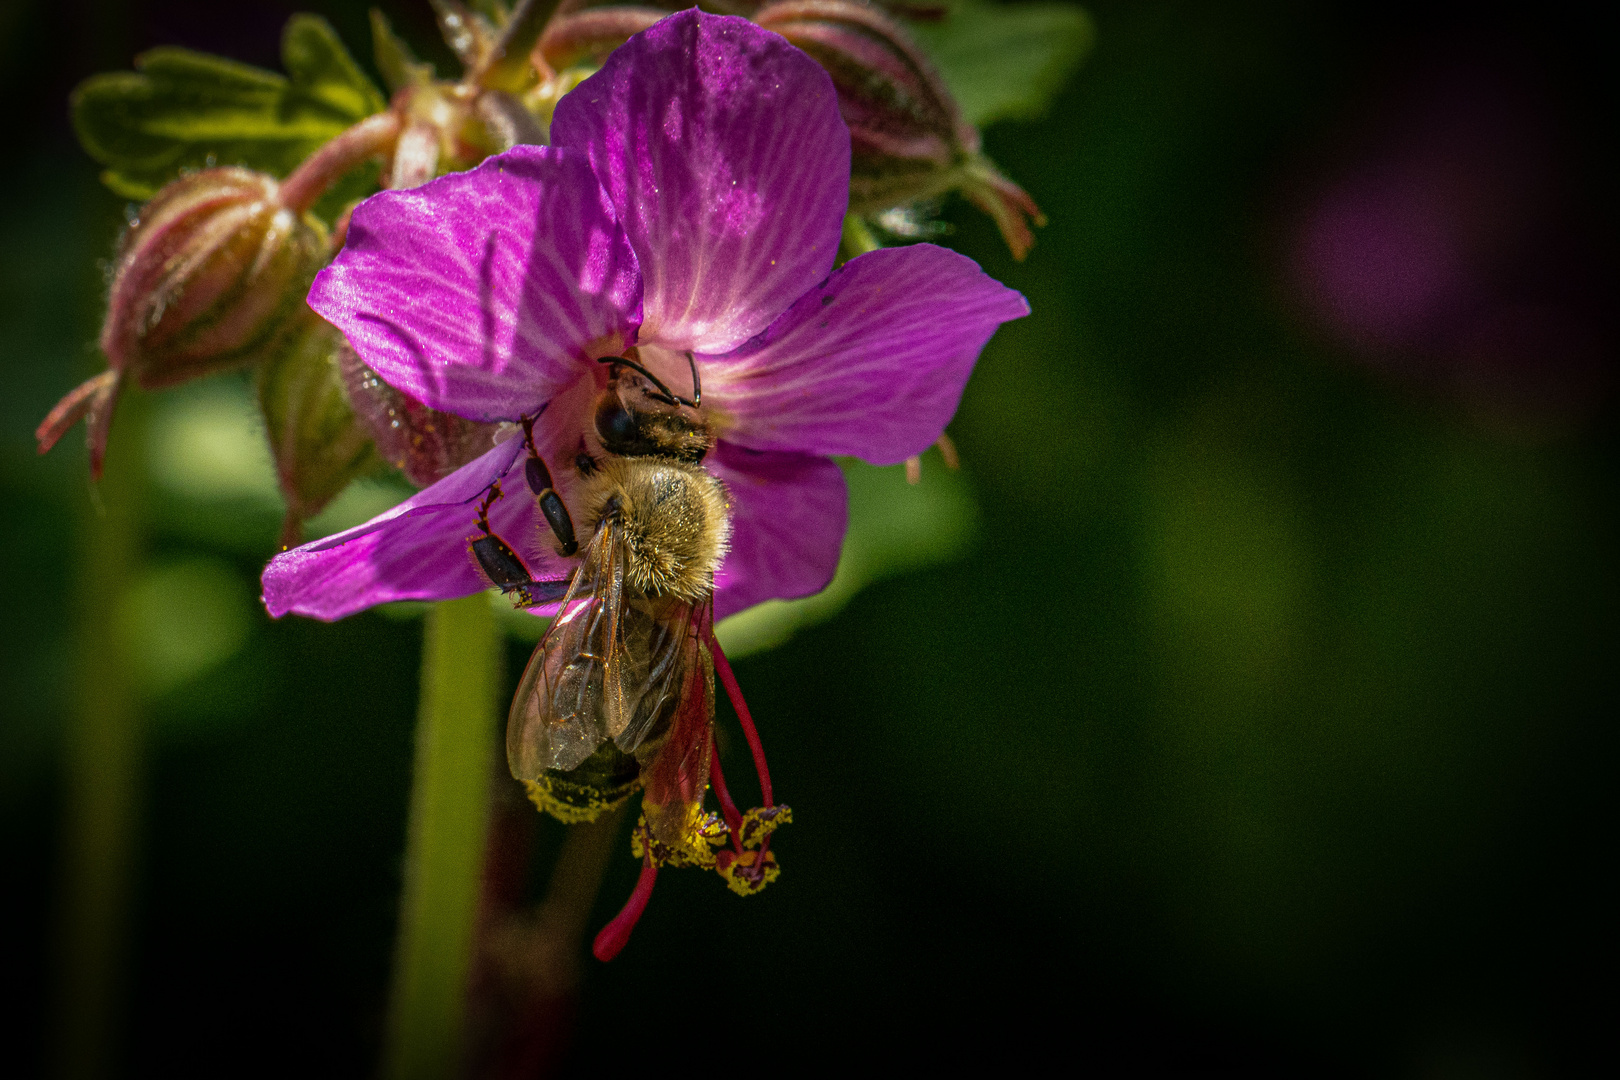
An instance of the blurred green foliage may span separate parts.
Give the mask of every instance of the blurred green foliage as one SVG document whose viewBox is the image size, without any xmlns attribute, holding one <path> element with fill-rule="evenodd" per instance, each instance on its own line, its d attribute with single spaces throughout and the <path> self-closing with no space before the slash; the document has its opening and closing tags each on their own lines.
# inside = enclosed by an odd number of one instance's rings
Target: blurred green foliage
<svg viewBox="0 0 1620 1080">
<path fill-rule="evenodd" d="M 794 606 L 756 640 L 795 636 L 736 665 L 796 824 L 779 836 L 784 878 L 761 898 L 738 902 L 709 878 L 668 874 L 626 953 L 586 975 L 573 1072 L 601 1071 L 600 1050 L 658 1060 L 691 1044 L 695 1012 L 648 1009 L 650 992 L 699 982 L 725 1018 L 789 1061 L 861 1041 L 918 1059 L 938 1049 L 1061 1050 L 1078 1068 L 1326 1075 L 1534 1075 L 1576 1073 L 1600 1038 L 1612 887 L 1606 883 L 1617 633 L 1615 420 L 1612 403 L 1588 427 L 1530 443 L 1479 426 L 1462 407 L 1374 375 L 1320 336 L 1295 304 L 1276 255 L 1279 192 L 1310 173 L 1312 148 L 1377 77 L 1370 60 L 1401 24 L 1362 5 L 1094 3 L 1097 52 L 1041 120 L 992 127 L 985 148 L 1052 218 L 1027 262 L 1014 265 L 987 220 L 955 206 L 951 243 L 1029 297 L 1035 312 L 991 341 L 952 427 L 964 468 L 950 474 L 930 455 L 916 489 L 894 471 L 849 467 L 855 514 L 869 498 L 893 532 L 854 533 L 840 575 L 867 587 Z M 107 609 L 151 628 L 189 621 L 152 696 L 151 806 L 128 1056 L 132 1071 L 210 1072 L 254 1046 L 256 1069 L 372 1070 L 399 883 L 421 623 L 366 614 L 330 627 L 244 609 L 281 517 L 248 386 L 233 375 L 153 398 L 148 567 Z M 38 985 L 51 911 L 57 734 L 73 686 L 67 601 L 75 520 L 90 502 L 76 445 L 36 458 L 28 432 L 60 394 L 93 369 L 100 276 L 122 212 L 63 130 L 51 129 L 4 180 L 0 227 L 0 485 L 8 502 L 0 583 L 0 854 L 19 885 L 5 892 L 11 971 Z M 403 490 L 377 478 L 351 489 L 311 529 L 325 533 L 392 503 Z M 610 917 L 637 873 L 627 853 L 612 868 L 593 926 Z M 9 1015 L 25 1059 L 44 1024 L 37 1004 Z M 29 115 L 60 115 L 60 92 L 94 68 L 59 77 Z M 401 5 L 400 32 L 429 55 L 431 26 Z M 364 39 L 363 8 L 325 10 L 351 43 Z M 746 751 L 722 717 L 727 775 L 746 776 Z M 38 5 L 13 34 L 62 27 Z M 540 829 L 535 888 L 559 837 Z M 513 684 L 530 648 L 514 639 L 506 664 Z M 35 68 L 10 40 L 14 80 Z"/>
<path fill-rule="evenodd" d="M 253 600 L 232 568 L 217 559 L 197 558 L 148 568 L 123 595 L 116 615 L 130 644 L 144 690 L 157 697 L 215 669 L 242 649 L 254 619 Z"/>
<path fill-rule="evenodd" d="M 305 15 L 288 21 L 281 44 L 286 77 L 220 57 L 178 47 L 156 47 L 134 58 L 135 70 L 94 75 L 75 90 L 72 100 L 74 126 L 89 155 L 107 167 L 101 178 L 116 195 L 144 201 L 184 169 L 237 164 L 283 177 L 320 146 L 358 120 L 381 110 L 386 102 L 360 70 L 326 19 Z"/>
<path fill-rule="evenodd" d="M 925 479 L 917 485 L 906 484 L 902 466 L 878 468 L 851 461 L 843 466 L 849 489 L 849 525 L 837 571 L 831 583 L 820 593 L 802 599 L 769 601 L 722 621 L 716 629 L 727 655 L 738 658 L 782 644 L 796 631 L 835 616 L 860 589 L 877 581 L 935 563 L 955 561 L 971 550 L 979 538 L 979 513 L 969 486 L 956 472 L 943 468 L 939 458 L 930 455 Z"/>
<path fill-rule="evenodd" d="M 1087 11 L 1071 3 L 995 3 L 990 0 L 953 0 L 943 21 L 911 23 L 911 31 L 930 52 L 968 121 L 981 127 L 1002 120 L 1039 118 L 1095 44 L 1095 28 Z"/>
</svg>

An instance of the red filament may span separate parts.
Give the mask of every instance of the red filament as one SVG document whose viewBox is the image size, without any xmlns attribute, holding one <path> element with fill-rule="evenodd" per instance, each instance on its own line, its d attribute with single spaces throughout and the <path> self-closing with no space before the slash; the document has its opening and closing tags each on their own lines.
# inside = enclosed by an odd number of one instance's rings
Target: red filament
<svg viewBox="0 0 1620 1080">
<path fill-rule="evenodd" d="M 721 807 L 722 814 L 733 837 L 734 846 L 740 847 L 741 814 L 730 794 L 725 782 L 718 751 L 711 738 L 711 762 L 710 779 Z"/>
<path fill-rule="evenodd" d="M 626 945 L 634 928 L 649 902 L 656 879 L 658 869 L 649 856 L 645 861 L 637 883 L 627 903 L 620 913 L 603 928 L 594 939 L 592 952 L 597 959 L 604 962 L 612 960 Z"/>
<path fill-rule="evenodd" d="M 715 668 L 738 715 L 740 723 L 752 754 L 760 782 L 764 807 L 774 806 L 773 792 L 763 747 L 739 686 L 717 638 L 711 629 L 709 639 Z"/>
</svg>

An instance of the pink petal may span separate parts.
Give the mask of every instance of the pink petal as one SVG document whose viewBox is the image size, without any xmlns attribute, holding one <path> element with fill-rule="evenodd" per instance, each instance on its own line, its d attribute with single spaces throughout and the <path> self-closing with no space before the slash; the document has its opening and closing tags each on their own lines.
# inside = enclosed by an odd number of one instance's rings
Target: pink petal
<svg viewBox="0 0 1620 1080">
<path fill-rule="evenodd" d="M 263 573 L 263 599 L 271 615 L 278 618 L 290 612 L 328 621 L 389 601 L 444 599 L 468 595 L 489 587 L 469 553 L 469 540 L 477 536 L 476 506 L 492 482 L 502 479 L 503 494 L 490 511 L 491 528 L 518 552 L 538 581 L 565 578 L 573 564 L 554 555 L 555 540 L 541 518 L 523 476 L 522 438 L 513 437 L 426 489 L 367 523 L 276 556 Z M 557 397 L 535 425 L 536 441 L 565 501 L 576 510 L 576 529 L 583 525 L 577 515 L 577 475 L 572 464 L 580 433 L 579 419 L 596 393 L 595 379 L 582 378 Z"/>
<path fill-rule="evenodd" d="M 873 251 L 849 262 L 801 299 L 760 336 L 728 355 L 700 357 L 705 406 L 712 408 L 726 440 L 758 450 L 787 450 L 820 455 L 854 455 L 876 464 L 892 464 L 924 450 L 937 439 L 953 415 L 979 352 L 1001 323 L 1029 314 L 1023 296 L 991 279 L 972 260 L 931 244 Z"/>
<path fill-rule="evenodd" d="M 511 439 L 368 523 L 275 556 L 262 574 L 263 600 L 273 618 L 294 613 L 331 622 L 376 604 L 404 599 L 427 600 L 464 596 L 487 587 L 467 553 L 466 537 L 476 535 L 474 506 L 491 481 L 507 474 L 521 453 L 521 439 Z M 524 500 L 502 500 L 495 508 L 509 518 Z M 512 524 L 504 519 L 497 529 Z"/>
<path fill-rule="evenodd" d="M 720 442 L 705 463 L 725 484 L 733 507 L 733 544 L 716 577 L 715 615 L 718 619 L 773 598 L 789 599 L 818 592 L 828 584 L 836 569 L 847 523 L 847 490 L 841 470 L 828 459 L 797 454 L 757 453 Z"/>
<path fill-rule="evenodd" d="M 833 83 L 820 66 L 780 37 L 739 18 L 706 15 L 693 9 L 666 18 L 612 53 L 601 70 L 560 101 L 551 127 L 552 143 L 586 152 L 631 241 L 645 281 L 642 340 L 680 350 L 724 352 L 756 334 L 832 268 L 848 198 L 850 135 L 838 111 Z"/>
<path fill-rule="evenodd" d="M 342 330 L 360 357 L 390 384 L 435 408 L 480 421 L 511 419 L 536 410 L 598 356 L 618 354 L 634 339 L 639 319 L 640 284 L 634 253 L 582 154 L 526 145 L 489 159 L 472 171 L 451 174 L 410 190 L 380 192 L 356 208 L 342 252 L 315 278 L 309 305 Z"/>
</svg>

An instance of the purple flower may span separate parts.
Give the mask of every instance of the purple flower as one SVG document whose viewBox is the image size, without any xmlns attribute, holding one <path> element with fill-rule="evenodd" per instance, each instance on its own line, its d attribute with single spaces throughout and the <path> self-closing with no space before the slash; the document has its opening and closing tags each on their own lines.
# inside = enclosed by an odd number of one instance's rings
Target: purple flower
<svg viewBox="0 0 1620 1080">
<path fill-rule="evenodd" d="M 726 486 L 733 526 L 731 546 L 714 582 L 716 618 L 774 597 L 802 596 L 823 588 L 835 569 L 846 523 L 846 492 L 832 454 L 888 465 L 919 453 L 935 441 L 953 413 L 978 353 L 999 324 L 1029 312 L 1023 297 L 987 277 L 970 259 L 929 244 L 871 252 L 832 270 L 849 192 L 850 142 L 831 81 L 818 65 L 779 37 L 740 19 L 690 11 L 672 16 L 632 39 L 557 107 L 548 147 L 523 146 L 412 190 L 383 192 L 356 209 L 343 252 L 315 281 L 308 303 L 343 331 L 360 357 L 385 381 L 433 408 L 485 423 L 534 417 L 534 443 L 585 536 L 593 526 L 578 498 L 577 455 L 601 453 L 591 420 L 610 371 L 597 358 L 630 355 L 679 394 L 700 374 L 703 418 L 720 440 L 703 463 Z M 491 484 L 522 468 L 522 438 L 509 438 L 438 483 L 362 526 L 277 556 L 263 575 L 269 612 L 337 619 L 378 602 L 463 596 L 487 587 L 467 551 L 479 501 Z M 490 510 L 491 527 L 519 548 L 536 579 L 564 579 L 574 563 L 559 556 L 520 480 Z"/>
</svg>

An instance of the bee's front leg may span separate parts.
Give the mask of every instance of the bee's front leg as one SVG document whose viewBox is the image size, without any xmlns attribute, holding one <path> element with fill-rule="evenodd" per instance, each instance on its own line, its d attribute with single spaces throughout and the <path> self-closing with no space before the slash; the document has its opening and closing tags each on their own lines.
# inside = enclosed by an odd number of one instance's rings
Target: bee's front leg
<svg viewBox="0 0 1620 1080">
<path fill-rule="evenodd" d="M 536 581 L 522 559 L 513 548 L 492 531 L 488 517 L 489 508 L 503 495 L 498 480 L 492 484 L 488 494 L 478 507 L 477 525 L 482 535 L 470 540 L 470 549 L 484 576 L 504 594 L 514 594 L 519 607 L 531 607 L 559 599 L 566 590 L 567 582 Z"/>
<path fill-rule="evenodd" d="M 525 420 L 524 425 L 524 441 L 530 455 L 525 464 L 525 479 L 536 499 L 542 514 L 559 542 L 558 555 L 568 558 L 577 552 L 578 547 L 574 526 L 566 506 L 555 489 L 551 473 L 535 448 L 532 436 L 533 420 Z"/>
</svg>

